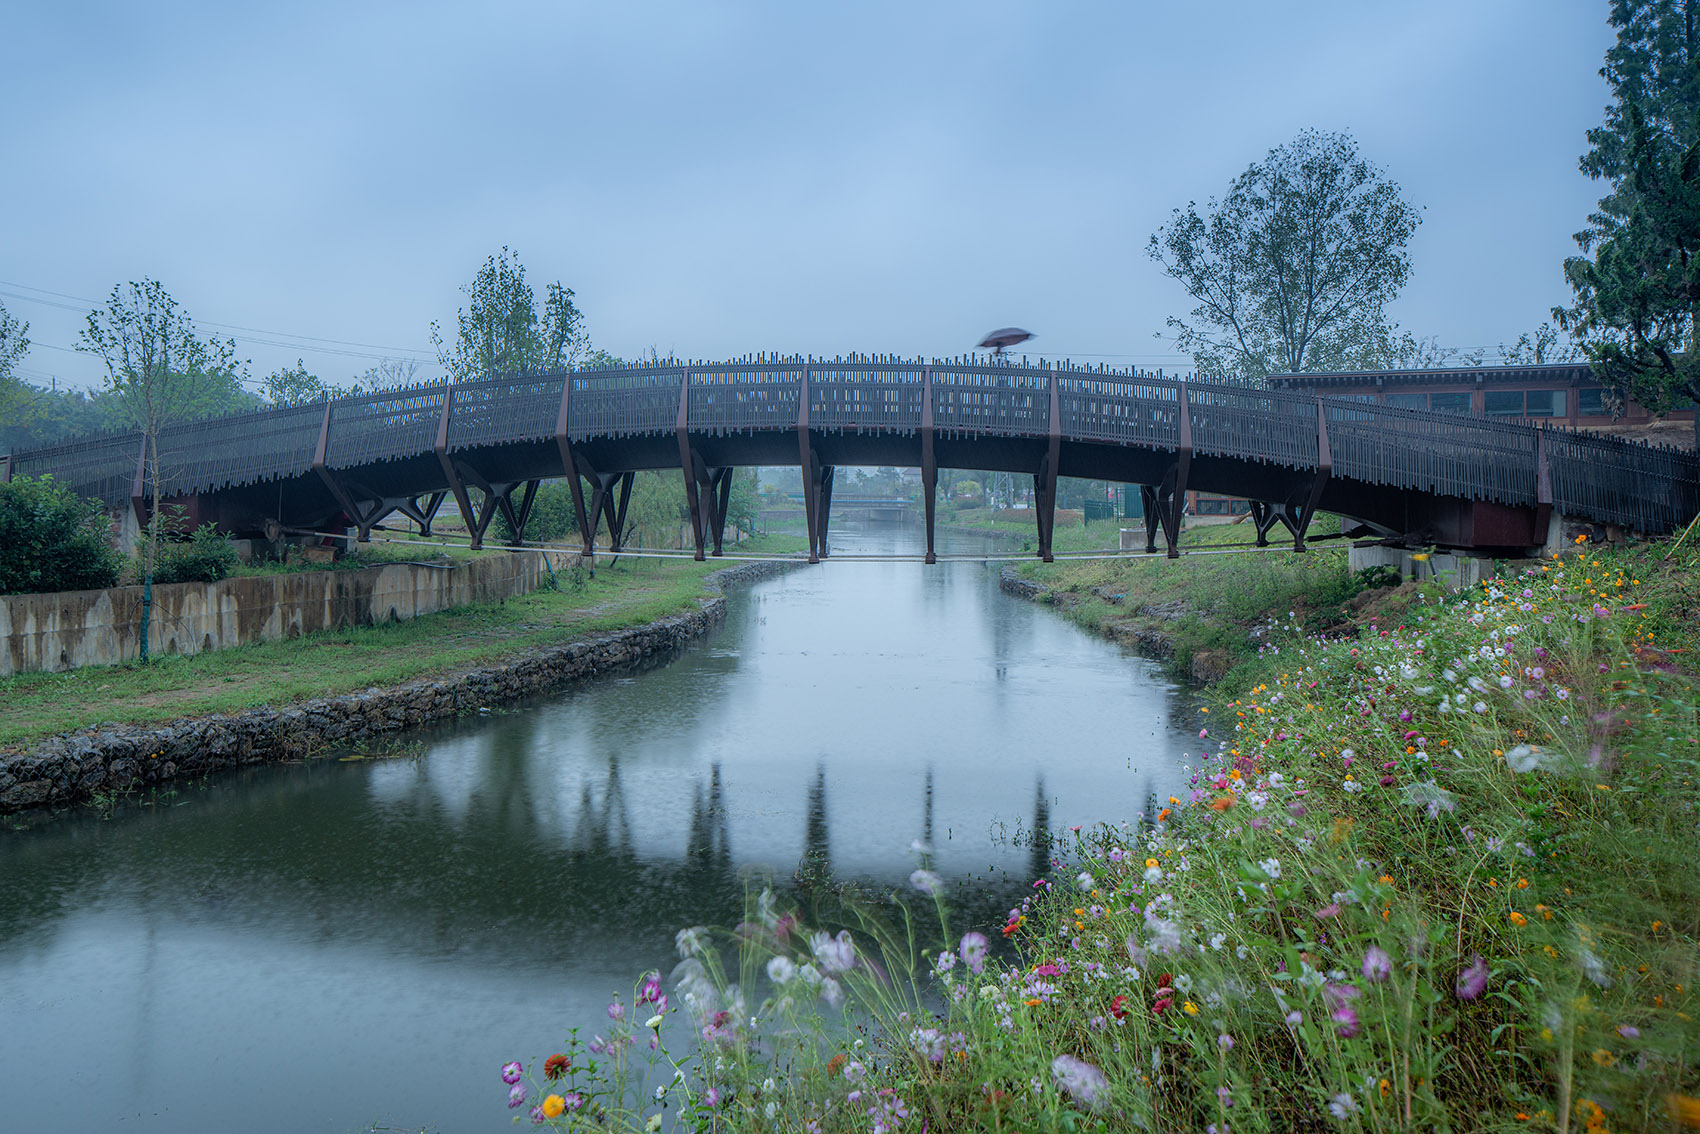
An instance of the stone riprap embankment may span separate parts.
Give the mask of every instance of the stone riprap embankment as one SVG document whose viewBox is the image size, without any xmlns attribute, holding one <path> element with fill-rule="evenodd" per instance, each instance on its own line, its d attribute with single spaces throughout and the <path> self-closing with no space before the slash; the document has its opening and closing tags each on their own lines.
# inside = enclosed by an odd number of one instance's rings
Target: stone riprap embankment
<svg viewBox="0 0 1700 1134">
<path fill-rule="evenodd" d="M 479 709 L 514 702 L 580 680 L 663 656 L 711 629 L 727 615 L 724 586 L 753 581 L 795 565 L 785 561 L 759 561 L 717 572 L 705 582 L 712 593 L 698 608 L 635 628 L 519 653 L 499 664 L 399 686 L 155 725 L 111 725 L 53 737 L 20 751 L 0 752 L 0 815 L 36 808 L 72 806 L 95 798 L 249 765 L 297 759 L 355 745 Z"/>
</svg>

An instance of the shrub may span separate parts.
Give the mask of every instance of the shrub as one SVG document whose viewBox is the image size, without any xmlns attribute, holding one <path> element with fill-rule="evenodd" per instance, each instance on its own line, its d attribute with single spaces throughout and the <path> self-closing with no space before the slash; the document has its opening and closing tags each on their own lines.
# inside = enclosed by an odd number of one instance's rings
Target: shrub
<svg viewBox="0 0 1700 1134">
<path fill-rule="evenodd" d="M 100 503 L 83 500 L 50 479 L 22 477 L 0 485 L 0 593 L 13 594 L 95 589 L 115 584 L 122 559 L 109 543 L 109 524 Z"/>
<path fill-rule="evenodd" d="M 215 523 L 200 525 L 187 540 L 161 544 L 153 575 L 154 582 L 161 584 L 188 582 L 214 582 L 229 576 L 237 565 L 237 553 L 227 534 L 219 531 Z"/>
</svg>

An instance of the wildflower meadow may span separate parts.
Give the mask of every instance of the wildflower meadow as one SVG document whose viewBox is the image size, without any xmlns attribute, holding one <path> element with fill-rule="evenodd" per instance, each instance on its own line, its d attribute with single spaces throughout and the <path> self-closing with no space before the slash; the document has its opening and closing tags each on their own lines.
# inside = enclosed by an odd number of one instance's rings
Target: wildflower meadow
<svg viewBox="0 0 1700 1134">
<path fill-rule="evenodd" d="M 1296 620 L 1272 619 L 1260 655 L 1208 712 L 1188 793 L 1114 827 L 1075 832 L 1021 905 L 1002 911 L 953 910 L 922 846 L 910 892 L 866 898 L 817 926 L 762 889 L 739 927 L 681 930 L 673 973 L 650 973 L 544 1060 L 499 1069 L 516 1121 L 571 1129 L 838 1132 L 945 1131 L 1664 1130 L 1700 1125 L 1695 993 L 1700 904 L 1695 774 L 1700 745 L 1690 653 L 1700 602 L 1691 555 L 1656 544 L 1598 553 L 1582 545 L 1567 557 L 1520 568 L 1464 594 L 1418 591 L 1397 622 L 1341 638 L 1306 637 Z"/>
</svg>

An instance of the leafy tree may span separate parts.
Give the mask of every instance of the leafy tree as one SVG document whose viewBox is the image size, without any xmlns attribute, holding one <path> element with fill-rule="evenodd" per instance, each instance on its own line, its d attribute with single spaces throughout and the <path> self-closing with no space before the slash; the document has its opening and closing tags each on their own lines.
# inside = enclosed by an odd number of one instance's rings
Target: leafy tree
<svg viewBox="0 0 1700 1134">
<path fill-rule="evenodd" d="M 557 282 L 547 286 L 541 319 L 538 314 L 536 297 L 516 254 L 504 246 L 499 255 L 489 257 L 466 291 L 470 306 L 457 312 L 454 342 L 444 342 L 440 325 L 432 323 L 432 339 L 442 365 L 456 380 L 489 374 L 554 369 L 578 365 L 591 349 L 571 290 Z"/>
<path fill-rule="evenodd" d="M 109 524 L 100 502 L 82 500 L 50 478 L 19 477 L 0 485 L 0 595 L 106 588 L 117 582 L 121 558 L 108 542 Z"/>
<path fill-rule="evenodd" d="M 1532 335 L 1524 333 L 1510 346 L 1501 343 L 1496 351 L 1502 365 L 1521 366 L 1575 362 L 1584 356 L 1581 348 L 1550 323 L 1543 322 Z"/>
<path fill-rule="evenodd" d="M 1574 294 L 1574 306 L 1552 311 L 1560 327 L 1574 334 L 1602 385 L 1662 415 L 1686 399 L 1700 397 L 1700 209 L 1700 0 L 1616 0 L 1609 18 L 1618 35 L 1602 70 L 1615 95 L 1602 126 L 1588 132 L 1591 149 L 1580 160 L 1582 171 L 1613 184 L 1576 239 L 1582 254 L 1565 261 L 1565 274 Z M 1700 415 L 1696 415 L 1696 444 L 1700 446 Z"/>
<path fill-rule="evenodd" d="M 422 365 L 418 360 L 383 358 L 358 376 L 350 392 L 354 394 L 371 393 L 407 386 L 415 382 Z"/>
<path fill-rule="evenodd" d="M 200 337 L 191 318 L 156 280 L 114 286 L 105 306 L 89 314 L 76 349 L 101 356 L 108 369 L 107 386 L 118 397 L 132 424 L 143 432 L 146 464 L 153 497 L 144 556 L 144 584 L 151 589 L 161 532 L 161 469 L 157 437 L 167 425 L 206 414 L 237 397 L 247 397 L 239 387 L 243 364 L 236 359 L 234 341 Z M 146 662 L 149 602 L 144 600 L 141 656 Z"/>
<path fill-rule="evenodd" d="M 1420 210 L 1402 197 L 1399 186 L 1360 156 L 1351 135 L 1306 130 L 1234 179 L 1221 202 L 1211 198 L 1203 214 L 1191 202 L 1150 238 L 1148 254 L 1198 302 L 1187 320 L 1171 316 L 1166 322 L 1202 374 L 1257 380 L 1272 373 L 1374 367 L 1394 335 L 1382 312 L 1408 279 L 1411 264 L 1404 247 L 1421 220 Z"/>
<path fill-rule="evenodd" d="M 28 352 L 30 345 L 28 337 L 29 324 L 15 319 L 0 303 L 0 420 L 13 420 L 31 400 L 28 386 L 15 373 L 15 368 Z"/>
<path fill-rule="evenodd" d="M 308 372 L 300 358 L 293 367 L 285 367 L 275 371 L 263 380 L 262 395 L 266 401 L 276 406 L 299 405 L 322 400 L 330 394 L 330 389 L 322 380 Z"/>
<path fill-rule="evenodd" d="M 760 506 L 757 471 L 752 467 L 742 467 L 733 472 L 732 484 L 728 499 L 727 516 L 728 528 L 753 533 L 758 525 L 760 517 Z"/>
</svg>

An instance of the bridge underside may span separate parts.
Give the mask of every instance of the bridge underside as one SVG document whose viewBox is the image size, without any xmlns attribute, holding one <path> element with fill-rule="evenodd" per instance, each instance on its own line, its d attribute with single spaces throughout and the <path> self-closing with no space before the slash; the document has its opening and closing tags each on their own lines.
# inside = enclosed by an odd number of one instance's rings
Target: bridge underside
<svg viewBox="0 0 1700 1134">
<path fill-rule="evenodd" d="M 918 434 L 787 431 L 727 435 L 655 436 L 604 438 L 569 446 L 581 538 L 589 554 L 596 530 L 607 525 L 610 545 L 617 550 L 624 534 L 624 498 L 634 471 L 672 471 L 686 478 L 698 558 L 720 552 L 730 471 L 738 467 L 788 465 L 803 467 L 812 559 L 826 553 L 833 470 L 841 466 L 921 467 L 923 474 L 928 556 L 932 557 L 937 468 L 984 470 L 1034 478 L 1039 555 L 1049 559 L 1056 476 L 1104 480 L 1145 488 L 1148 544 L 1176 554 L 1180 504 L 1190 489 L 1249 499 L 1260 543 L 1278 523 L 1301 551 L 1310 521 L 1319 510 L 1342 515 L 1368 535 L 1406 543 L 1519 555 L 1546 541 L 1547 511 L 1330 478 L 1329 474 L 1228 457 L 1036 438 L 934 436 L 927 445 Z M 481 544 L 494 515 L 507 513 L 511 530 L 519 531 L 537 483 L 567 476 L 563 447 L 550 441 L 509 444 L 447 455 L 431 454 L 345 470 L 318 468 L 305 475 L 178 498 L 192 523 L 215 521 L 227 531 L 255 537 L 356 527 L 362 539 L 388 516 L 402 515 L 427 533 L 443 500 L 455 499 L 475 542 Z"/>
</svg>

